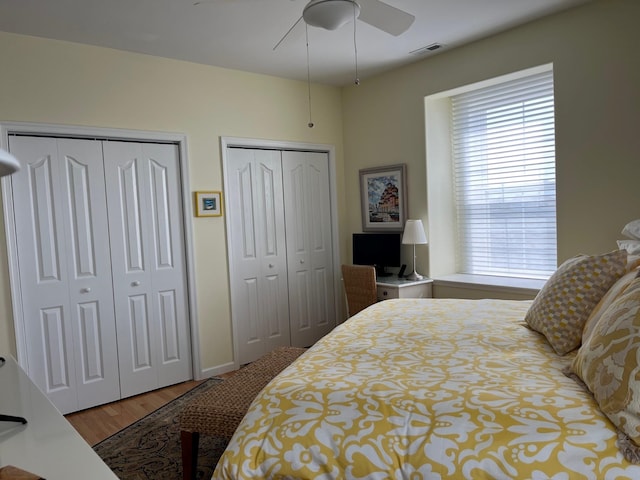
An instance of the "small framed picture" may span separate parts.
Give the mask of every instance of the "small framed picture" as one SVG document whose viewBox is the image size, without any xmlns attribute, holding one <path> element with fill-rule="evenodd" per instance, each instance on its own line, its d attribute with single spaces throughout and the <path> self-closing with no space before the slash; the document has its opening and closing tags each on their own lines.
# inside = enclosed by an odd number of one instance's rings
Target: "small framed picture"
<svg viewBox="0 0 640 480">
<path fill-rule="evenodd" d="M 196 191 L 194 193 L 196 210 L 195 211 L 196 217 L 214 217 L 222 215 L 222 201 L 221 192 L 217 191 Z"/>
<path fill-rule="evenodd" d="M 360 169 L 360 185 L 363 232 L 385 231 L 394 232 L 399 232 L 403 230 L 406 217 L 407 206 L 406 171 L 406 164 L 364 169 Z"/>
</svg>

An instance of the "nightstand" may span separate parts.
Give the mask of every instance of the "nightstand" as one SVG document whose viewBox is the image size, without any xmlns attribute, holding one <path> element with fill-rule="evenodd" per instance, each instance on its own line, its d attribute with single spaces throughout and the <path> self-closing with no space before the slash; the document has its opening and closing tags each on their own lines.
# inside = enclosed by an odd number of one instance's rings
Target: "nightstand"
<svg viewBox="0 0 640 480">
<path fill-rule="evenodd" d="M 395 298 L 432 298 L 432 286 L 433 280 L 429 278 L 425 278 L 421 280 L 413 281 L 405 279 L 400 279 L 396 277 L 382 277 L 376 280 L 377 288 L 377 294 L 378 300 L 383 300 Z"/>
</svg>

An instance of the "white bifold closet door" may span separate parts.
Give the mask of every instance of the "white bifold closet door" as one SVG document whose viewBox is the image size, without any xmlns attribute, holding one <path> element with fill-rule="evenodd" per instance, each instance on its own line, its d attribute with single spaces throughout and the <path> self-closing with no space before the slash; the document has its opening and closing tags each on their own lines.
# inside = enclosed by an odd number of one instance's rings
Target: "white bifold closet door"
<svg viewBox="0 0 640 480">
<path fill-rule="evenodd" d="M 329 179 L 328 154 L 319 152 L 282 151 L 282 156 L 288 274 L 289 286 L 289 302 L 291 337 L 291 345 L 304 347 L 309 346 L 328 333 L 336 324 L 334 278 Z"/>
<path fill-rule="evenodd" d="M 180 175 L 177 146 L 173 145 L 104 141 L 104 152 L 113 279 L 121 390 L 124 397 L 177 383 L 191 378 L 191 364 L 186 291 L 186 278 L 182 213 L 179 181 Z"/>
<path fill-rule="evenodd" d="M 252 362 L 276 347 L 290 345 L 288 292 L 281 157 L 279 151 L 234 148 L 229 151 L 230 168 L 228 172 L 227 213 L 230 222 L 229 243 L 232 275 L 234 282 L 231 286 L 232 308 L 240 364 Z"/>
<path fill-rule="evenodd" d="M 118 365 L 109 246 L 103 161 L 101 145 L 96 141 L 37 137 L 10 137 L 10 151 L 21 161 L 22 169 L 11 177 L 17 234 L 24 329 L 27 342 L 28 374 L 61 411 L 68 412 L 115 400 L 120 398 Z"/>
<path fill-rule="evenodd" d="M 21 136 L 9 136 L 10 151 L 21 161 L 22 169 L 11 177 L 19 268 L 21 302 L 28 374 L 63 413 L 86 408 L 191 378 L 183 239 L 179 187 L 178 155 L 175 145 Z"/>
<path fill-rule="evenodd" d="M 233 326 L 238 348 L 237 357 L 240 364 L 251 362 L 280 345 L 310 346 L 336 325 L 328 154 L 324 153 L 228 147 L 227 152 L 227 212 L 230 227 L 229 240 Z"/>
</svg>

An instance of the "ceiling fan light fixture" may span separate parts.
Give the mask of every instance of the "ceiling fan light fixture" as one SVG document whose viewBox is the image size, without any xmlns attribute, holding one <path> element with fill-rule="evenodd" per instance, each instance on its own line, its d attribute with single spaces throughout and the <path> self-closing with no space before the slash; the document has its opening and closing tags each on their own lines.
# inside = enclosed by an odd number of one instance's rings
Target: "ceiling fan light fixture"
<svg viewBox="0 0 640 480">
<path fill-rule="evenodd" d="M 303 17 L 305 22 L 309 25 L 322 28 L 329 30 L 334 30 L 338 28 L 354 18 L 354 7 L 356 19 L 360 12 L 360 7 L 358 3 L 353 0 L 311 0 L 305 7 L 303 11 Z"/>
<path fill-rule="evenodd" d="M 20 169 L 20 164 L 16 158 L 11 154 L 7 151 L 0 148 L 0 177 L 14 173 Z"/>
</svg>

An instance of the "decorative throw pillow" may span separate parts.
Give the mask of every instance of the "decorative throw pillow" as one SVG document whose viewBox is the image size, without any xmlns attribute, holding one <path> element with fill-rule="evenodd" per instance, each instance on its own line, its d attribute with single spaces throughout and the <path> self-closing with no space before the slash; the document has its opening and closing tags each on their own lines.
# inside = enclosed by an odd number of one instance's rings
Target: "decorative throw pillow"
<svg viewBox="0 0 640 480">
<path fill-rule="evenodd" d="M 533 329 L 543 334 L 559 356 L 564 355 L 580 346 L 585 323 L 590 313 L 607 291 L 626 271 L 627 252 L 623 249 L 605 254 L 593 256 L 582 255 L 565 261 L 549 279 L 534 300 L 525 317 L 526 323 Z"/>
<path fill-rule="evenodd" d="M 624 249 L 631 255 L 636 255 L 640 254 L 640 240 L 618 240 L 617 243 L 619 249 Z"/>
<path fill-rule="evenodd" d="M 579 350 L 570 368 L 586 385 L 593 395 L 603 413 L 615 424 L 618 429 L 629 437 L 636 445 L 640 444 L 640 365 L 637 360 L 640 353 L 640 278 L 636 278 L 627 288 L 624 293 L 607 308 L 595 327 L 591 336 Z"/>
<path fill-rule="evenodd" d="M 630 222 L 624 226 L 621 233 L 629 238 L 633 239 L 640 240 L 640 219 L 637 219 Z"/>
<path fill-rule="evenodd" d="M 627 260 L 627 271 L 630 271 L 640 267 L 640 255 L 634 255 L 630 254 L 627 252 L 628 253 Z"/>
<path fill-rule="evenodd" d="M 582 344 L 586 343 L 594 328 L 603 314 L 610 305 L 625 292 L 628 286 L 633 282 L 640 270 L 636 269 L 626 273 L 613 284 L 594 308 L 587 319 L 582 334 Z"/>
</svg>

